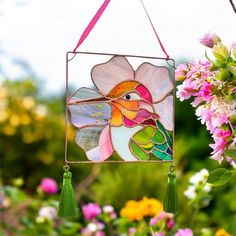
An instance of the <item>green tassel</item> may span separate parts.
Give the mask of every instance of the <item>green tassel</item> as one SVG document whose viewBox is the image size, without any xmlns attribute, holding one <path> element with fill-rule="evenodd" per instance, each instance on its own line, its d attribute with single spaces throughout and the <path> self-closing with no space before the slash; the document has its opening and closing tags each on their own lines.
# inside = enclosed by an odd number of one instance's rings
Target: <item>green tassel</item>
<svg viewBox="0 0 236 236">
<path fill-rule="evenodd" d="M 174 173 L 174 169 L 172 165 L 168 174 L 168 184 L 164 201 L 164 211 L 170 213 L 177 214 L 179 210 L 178 197 L 177 193 L 176 174 Z"/>
<path fill-rule="evenodd" d="M 70 171 L 66 170 L 63 176 L 63 186 L 61 192 L 60 200 L 59 205 L 58 215 L 62 217 L 78 217 L 80 214 L 74 191 L 72 185 L 71 181 L 72 177 L 72 173 Z"/>
</svg>

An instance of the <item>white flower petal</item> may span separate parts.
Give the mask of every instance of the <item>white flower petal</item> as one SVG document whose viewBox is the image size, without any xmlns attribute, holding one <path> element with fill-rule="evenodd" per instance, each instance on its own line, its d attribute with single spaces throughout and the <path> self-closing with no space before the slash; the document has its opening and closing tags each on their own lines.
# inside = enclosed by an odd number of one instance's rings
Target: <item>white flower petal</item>
<svg viewBox="0 0 236 236">
<path fill-rule="evenodd" d="M 105 95 L 106 95 L 117 85 L 122 82 L 129 80 L 133 80 L 134 78 L 134 72 L 132 67 L 129 63 L 125 57 L 119 56 L 114 56 L 106 63 L 97 65 L 92 69 L 91 73 L 92 79 L 94 83 L 98 89 L 100 91 Z"/>
<path fill-rule="evenodd" d="M 135 80 L 143 84 L 150 92 L 152 96 L 153 100 L 153 102 L 157 102 L 162 100 L 173 88 L 173 84 L 170 78 L 169 72 L 168 68 L 164 67 L 158 67 L 153 65 L 149 63 L 143 63 L 137 70 L 135 74 Z"/>
<path fill-rule="evenodd" d="M 155 110 L 156 114 L 158 114 L 160 118 L 159 119 L 161 123 L 166 129 L 170 131 L 173 130 L 174 121 L 173 110 L 174 106 L 173 105 L 173 96 L 169 96 L 164 99 L 164 100 L 159 103 L 156 103 L 153 105 Z"/>
</svg>

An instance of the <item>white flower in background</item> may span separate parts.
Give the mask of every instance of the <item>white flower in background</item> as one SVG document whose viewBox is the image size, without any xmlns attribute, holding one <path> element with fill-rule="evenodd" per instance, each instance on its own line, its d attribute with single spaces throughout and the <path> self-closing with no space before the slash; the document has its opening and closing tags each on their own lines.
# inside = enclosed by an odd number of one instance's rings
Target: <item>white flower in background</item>
<svg viewBox="0 0 236 236">
<path fill-rule="evenodd" d="M 114 210 L 113 206 L 109 205 L 106 205 L 102 208 L 104 213 L 109 213 L 107 214 L 114 212 Z"/>
<path fill-rule="evenodd" d="M 29 96 L 25 96 L 27 97 L 24 97 L 22 101 L 22 105 L 28 110 L 32 109 L 35 105 L 35 101 L 33 97 Z"/>
<path fill-rule="evenodd" d="M 38 105 L 35 109 L 36 116 L 37 115 L 41 117 L 45 117 L 47 115 L 48 111 L 47 107 L 44 105 Z"/>
<path fill-rule="evenodd" d="M 110 205 L 105 205 L 102 209 L 105 214 L 108 214 L 111 219 L 116 219 L 117 217 L 117 215 L 114 210 L 114 207 Z"/>
<path fill-rule="evenodd" d="M 189 179 L 189 182 L 194 185 L 199 185 L 199 183 L 204 182 L 205 182 L 207 178 L 209 175 L 209 173 L 207 169 L 202 169 L 202 170 L 198 172 Z"/>
<path fill-rule="evenodd" d="M 207 169 L 203 169 L 193 175 L 189 180 L 190 184 L 187 189 L 187 190 L 184 191 L 184 194 L 188 199 L 192 200 L 196 198 L 197 196 L 197 194 L 205 195 L 205 193 L 209 193 L 211 190 L 211 186 L 208 184 L 206 182 L 209 175 L 209 173 Z M 209 200 L 208 199 L 204 199 L 208 201 L 202 202 L 204 206 L 208 205 L 209 204 Z"/>
<path fill-rule="evenodd" d="M 212 188 L 210 185 L 206 183 L 203 188 L 204 191 L 206 192 L 210 192 Z"/>
<path fill-rule="evenodd" d="M 87 225 L 87 229 L 91 232 L 96 232 L 98 229 L 97 225 L 94 223 L 90 223 Z"/>
<path fill-rule="evenodd" d="M 191 185 L 190 185 L 187 190 L 184 191 L 184 195 L 189 199 L 194 199 L 196 196 L 196 191 L 194 190 L 196 190 L 195 186 Z"/>
<path fill-rule="evenodd" d="M 55 207 L 49 206 L 45 206 L 41 208 L 40 209 L 38 213 L 38 214 L 40 218 L 43 217 L 49 220 L 52 220 L 56 218 L 57 214 L 57 209 Z"/>
</svg>

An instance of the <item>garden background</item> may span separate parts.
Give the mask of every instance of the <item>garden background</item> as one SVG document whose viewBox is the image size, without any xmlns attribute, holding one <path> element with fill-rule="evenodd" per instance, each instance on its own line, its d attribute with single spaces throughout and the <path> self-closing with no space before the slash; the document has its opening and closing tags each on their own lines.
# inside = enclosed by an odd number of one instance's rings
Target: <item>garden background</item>
<svg viewBox="0 0 236 236">
<path fill-rule="evenodd" d="M 76 194 L 80 206 L 93 201 L 101 206 L 112 205 L 117 216 L 108 218 L 105 212 L 88 220 L 81 216 L 79 220 L 63 220 L 56 217 L 47 217 L 39 211 L 46 206 L 56 207 L 60 194 L 50 194 L 39 187 L 42 179 L 46 177 L 54 179 L 61 187 L 64 159 L 65 109 L 64 105 L 65 95 L 64 81 L 65 69 L 65 52 L 73 49 L 84 28 L 102 2 L 70 1 L 1 0 L 0 5 L 0 136 L 1 185 L 0 200 L 1 208 L 1 235 L 80 235 L 82 228 L 86 228 L 97 217 L 106 226 L 89 233 L 84 231 L 84 235 L 103 235 L 95 232 L 104 231 L 108 235 L 147 235 L 144 229 L 152 216 L 132 222 L 120 217 L 120 211 L 130 199 L 138 201 L 144 197 L 157 199 L 162 201 L 167 183 L 168 164 L 107 164 L 75 165 L 71 166 Z M 214 235 L 218 231 L 219 235 L 236 235 L 236 197 L 235 175 L 225 186 L 213 187 L 210 192 L 199 191 L 193 202 L 184 195 L 190 184 L 189 178 L 204 168 L 210 171 L 220 166 L 217 162 L 209 158 L 211 150 L 209 145 L 213 140 L 204 126 L 199 122 L 189 101 L 181 102 L 176 98 L 175 123 L 175 159 L 180 207 L 181 211 L 174 221 L 175 232 L 179 229 L 191 228 L 195 235 Z M 235 40 L 236 30 L 234 13 L 228 1 L 197 1 L 190 3 L 182 0 L 175 3 L 168 1 L 145 1 L 154 23 L 171 57 L 175 58 L 178 64 L 201 57 L 206 51 L 198 41 L 205 32 L 211 31 L 221 35 L 222 40 L 228 45 Z M 148 55 L 162 55 L 159 49 L 139 1 L 118 1 L 112 1 L 98 24 L 80 50 L 91 51 Z M 74 160 L 78 154 L 78 147 L 74 144 L 72 128 L 69 134 L 69 148 Z M 222 167 L 228 167 L 228 163 L 223 163 Z M 159 224 L 157 227 L 168 227 Z M 81 150 L 79 155 L 84 155 Z M 175 235 L 170 233 L 165 235 Z"/>
</svg>

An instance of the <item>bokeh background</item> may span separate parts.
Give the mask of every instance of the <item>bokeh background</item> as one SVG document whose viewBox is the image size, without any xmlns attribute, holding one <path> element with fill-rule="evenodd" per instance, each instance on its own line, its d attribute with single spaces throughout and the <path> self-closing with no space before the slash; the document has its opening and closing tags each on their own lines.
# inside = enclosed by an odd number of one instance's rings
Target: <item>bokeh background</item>
<svg viewBox="0 0 236 236">
<path fill-rule="evenodd" d="M 67 51 L 72 51 L 84 29 L 103 1 L 90 0 L 58 0 L 0 0 L 0 142 L 1 186 L 16 186 L 8 191 L 15 199 L 3 219 L 2 229 L 3 235 L 18 235 L 15 230 L 22 227 L 18 217 L 23 217 L 25 212 L 22 206 L 32 199 L 40 197 L 37 189 L 42 178 L 49 177 L 54 179 L 61 185 L 64 161 L 65 104 L 65 55 Z M 193 227 L 199 236 L 202 228 L 211 228 L 213 231 L 223 227 L 236 236 L 236 189 L 234 177 L 227 185 L 213 189 L 211 202 L 203 207 L 197 215 L 194 222 L 189 222 L 194 208 L 182 193 L 188 188 L 190 176 L 203 168 L 211 170 L 217 167 L 218 163 L 209 159 L 210 151 L 209 145 L 212 141 L 209 134 L 197 119 L 189 102 L 179 102 L 176 98 L 175 123 L 176 127 L 175 144 L 175 161 L 178 180 L 178 188 L 181 208 L 181 212 L 176 221 L 182 227 Z M 148 0 L 144 2 L 165 47 L 170 56 L 176 60 L 177 65 L 184 62 L 201 58 L 205 53 L 204 49 L 198 42 L 199 38 L 206 32 L 218 33 L 227 45 L 236 39 L 236 18 L 229 2 L 225 0 L 191 1 L 184 0 L 174 1 Z M 109 204 L 113 205 L 118 212 L 129 199 L 139 200 L 144 196 L 163 199 L 167 181 L 168 164 L 86 164 L 71 166 L 77 198 L 80 204 L 93 201 L 102 205 Z M 158 56 L 164 56 L 152 31 L 141 4 L 139 0 L 112 0 L 101 19 L 79 50 L 83 51 Z M 73 128 L 69 133 L 69 148 L 74 160 L 78 157 L 78 149 L 73 140 Z M 90 81 L 84 81 L 90 87 Z M 79 155 L 85 155 L 80 150 Z"/>
</svg>

